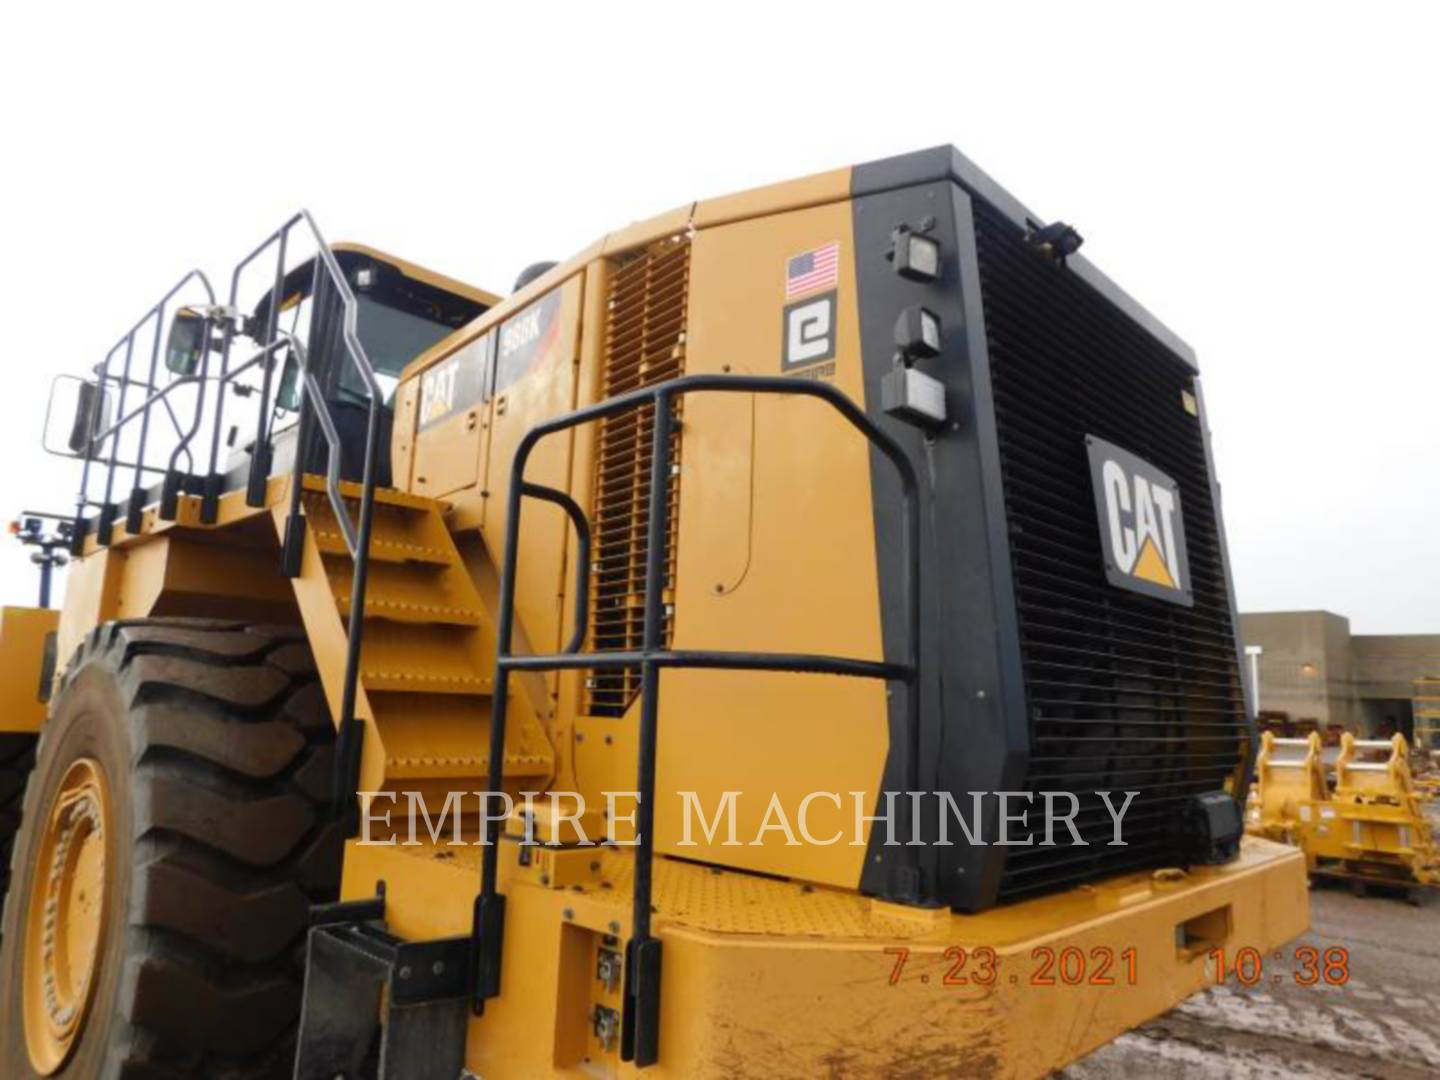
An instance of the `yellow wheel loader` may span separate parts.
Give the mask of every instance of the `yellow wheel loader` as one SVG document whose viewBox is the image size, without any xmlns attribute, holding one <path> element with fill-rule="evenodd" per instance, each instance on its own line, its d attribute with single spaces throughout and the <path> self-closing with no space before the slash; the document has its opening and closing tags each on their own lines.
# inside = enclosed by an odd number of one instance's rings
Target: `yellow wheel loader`
<svg viewBox="0 0 1440 1080">
<path fill-rule="evenodd" d="M 217 286 L 199 269 L 186 274 L 81 378 L 56 383 L 80 494 L 51 524 L 72 555 L 62 611 L 5 611 L 0 773 L 13 856 L 0 935 L 0 1075 L 7 1077 L 365 1077 L 1046 1075 L 1212 983 L 1228 950 L 1277 948 L 1307 928 L 1304 856 L 1242 831 L 1256 732 L 1246 704 L 1218 490 L 1193 351 L 1079 254 L 1080 233 L 1032 213 L 954 149 L 942 147 L 695 203 L 610 233 L 565 262 L 536 264 L 501 298 L 362 245 L 328 244 L 304 211 L 275 230 Z"/>
</svg>

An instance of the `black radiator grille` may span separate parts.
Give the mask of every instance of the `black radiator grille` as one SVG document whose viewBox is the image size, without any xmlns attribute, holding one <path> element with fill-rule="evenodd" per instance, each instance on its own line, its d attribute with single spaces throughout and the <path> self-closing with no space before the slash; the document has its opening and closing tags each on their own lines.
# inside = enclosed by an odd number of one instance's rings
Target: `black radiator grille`
<svg viewBox="0 0 1440 1080">
<path fill-rule="evenodd" d="M 1244 707 L 1220 541 L 1199 421 L 1181 403 L 1194 386 L 1191 373 L 1176 356 L 1077 277 L 1050 264 L 1030 251 L 1021 229 L 977 199 L 975 222 L 1032 744 L 1024 791 L 1074 791 L 1082 803 L 1076 825 L 1089 846 L 1073 846 L 1063 823 L 1056 826 L 1055 846 L 1009 847 L 1000 898 L 1008 899 L 1121 872 L 1174 863 L 1168 828 L 1182 799 L 1224 787 L 1239 768 L 1245 748 Z M 1179 483 L 1194 601 L 1191 609 L 1111 587 L 1105 578 L 1084 436 L 1094 435 L 1132 451 Z M 1123 847 L 1109 845 L 1113 826 L 1098 791 L 1110 791 L 1118 810 L 1126 791 L 1139 791 L 1124 817 Z M 1037 796 L 1029 823 L 1044 837 L 1044 803 Z"/>
</svg>

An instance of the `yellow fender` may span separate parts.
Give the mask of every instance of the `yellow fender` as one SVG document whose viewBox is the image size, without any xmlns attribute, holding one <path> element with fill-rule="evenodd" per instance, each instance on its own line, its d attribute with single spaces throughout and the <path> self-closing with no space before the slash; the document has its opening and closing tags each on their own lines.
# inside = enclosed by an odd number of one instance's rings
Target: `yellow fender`
<svg viewBox="0 0 1440 1080">
<path fill-rule="evenodd" d="M 55 666 L 55 635 L 59 618 L 58 610 L 3 606 L 0 610 L 0 733 L 37 733 L 45 720 Z"/>
</svg>

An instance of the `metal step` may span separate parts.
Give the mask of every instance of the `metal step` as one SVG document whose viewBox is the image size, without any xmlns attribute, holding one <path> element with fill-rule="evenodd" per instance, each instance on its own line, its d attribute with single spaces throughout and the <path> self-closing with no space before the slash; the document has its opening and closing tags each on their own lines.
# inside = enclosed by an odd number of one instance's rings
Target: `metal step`
<svg viewBox="0 0 1440 1080">
<path fill-rule="evenodd" d="M 488 696 L 494 684 L 492 678 L 471 674 L 446 674 L 431 672 L 419 673 L 400 670 L 390 671 L 362 668 L 361 679 L 367 691 L 372 691 Z"/>
<path fill-rule="evenodd" d="M 409 601 L 398 601 L 367 597 L 364 614 L 367 619 L 384 619 L 398 622 L 463 626 L 480 626 L 485 624 L 484 613 L 479 610 Z M 336 594 L 334 599 L 341 617 L 348 617 L 351 610 L 351 596 L 346 592 Z"/>
<path fill-rule="evenodd" d="M 452 555 L 442 549 L 401 540 L 371 536 L 370 557 L 377 562 L 404 564 L 416 564 L 440 567 L 455 565 Z M 313 527 L 311 532 L 322 555 L 341 557 L 349 564 L 350 558 L 343 536 L 338 530 Z"/>
<path fill-rule="evenodd" d="M 375 488 L 376 511 L 386 507 L 423 513 L 438 510 L 442 513 L 448 508 L 448 504 L 423 496 L 416 495 L 391 488 Z M 341 495 L 353 512 L 358 512 L 358 505 L 361 495 L 361 485 L 350 481 L 341 481 L 339 487 Z M 307 474 L 304 481 L 305 494 L 322 496 L 318 501 L 329 507 L 328 502 L 325 498 L 325 479 L 319 475 Z"/>
</svg>

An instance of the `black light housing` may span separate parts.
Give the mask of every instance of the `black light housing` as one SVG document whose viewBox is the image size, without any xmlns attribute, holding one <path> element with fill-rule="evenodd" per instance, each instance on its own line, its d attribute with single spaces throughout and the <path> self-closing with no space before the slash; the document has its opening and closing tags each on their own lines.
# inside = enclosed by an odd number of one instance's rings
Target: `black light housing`
<svg viewBox="0 0 1440 1080">
<path fill-rule="evenodd" d="M 1027 236 L 1027 242 L 1038 252 L 1045 257 L 1062 265 L 1067 257 L 1077 252 L 1084 242 L 1083 236 L 1071 226 L 1060 220 L 1047 225 L 1034 227 Z"/>
<path fill-rule="evenodd" d="M 900 226 L 892 232 L 892 248 L 889 256 L 897 274 L 911 281 L 934 281 L 941 275 L 941 249 L 938 241 L 928 236 L 913 231 L 907 226 Z"/>
<path fill-rule="evenodd" d="M 947 420 L 945 385 L 938 380 L 914 368 L 900 364 L 884 376 L 881 383 L 881 402 L 883 411 L 888 415 L 922 428 L 933 429 L 942 426 Z"/>
<path fill-rule="evenodd" d="M 937 357 L 942 349 L 940 318 L 922 305 L 913 305 L 903 310 L 897 319 L 894 330 L 894 344 L 908 361 Z"/>
</svg>

